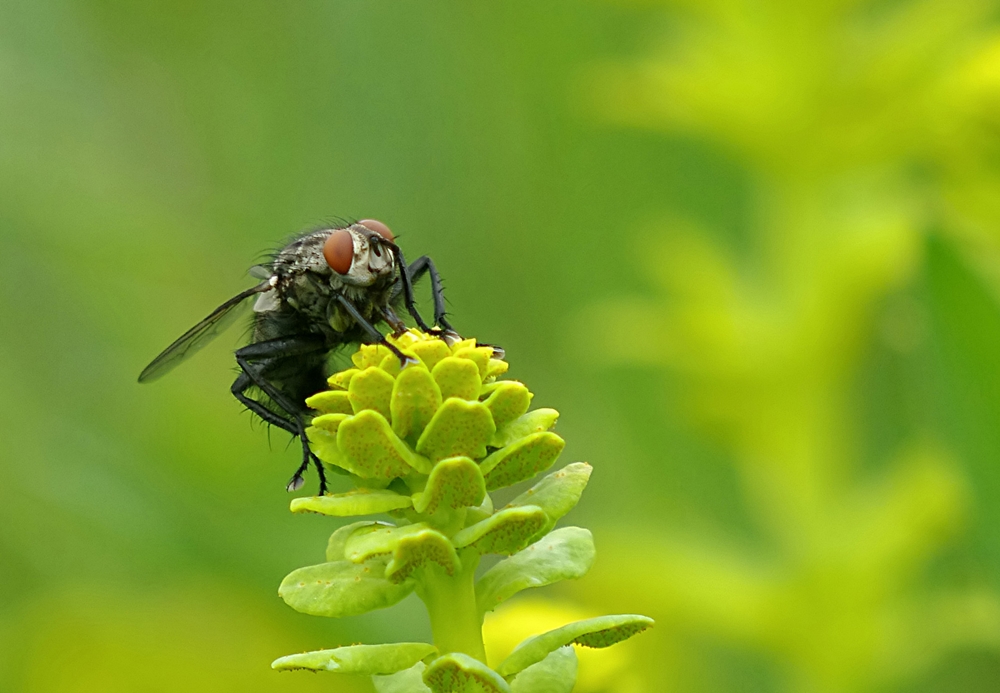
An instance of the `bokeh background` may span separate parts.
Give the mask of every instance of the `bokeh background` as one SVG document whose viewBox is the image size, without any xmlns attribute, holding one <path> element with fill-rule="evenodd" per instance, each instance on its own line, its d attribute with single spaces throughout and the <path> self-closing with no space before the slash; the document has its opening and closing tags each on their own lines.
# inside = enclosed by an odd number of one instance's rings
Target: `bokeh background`
<svg viewBox="0 0 1000 693">
<path fill-rule="evenodd" d="M 455 322 L 467 334 L 506 346 L 514 377 L 529 383 L 537 405 L 560 408 L 565 461 L 588 460 L 597 471 L 572 521 L 594 529 L 599 561 L 587 579 L 531 595 L 489 623 L 493 639 L 578 614 L 634 611 L 655 616 L 659 626 L 581 673 L 580 692 L 983 692 L 1000 690 L 1000 7 L 978 0 L 575 0 L 475 2 L 8 0 L 0 4 L 0 691 L 370 691 L 368 681 L 270 672 L 272 658 L 305 649 L 429 636 L 419 601 L 341 623 L 297 614 L 276 598 L 284 574 L 318 559 L 333 528 L 328 517 L 289 515 L 284 486 L 298 459 L 283 434 L 257 427 L 228 394 L 238 329 L 152 387 L 134 382 L 147 360 L 216 305 L 250 284 L 245 269 L 290 234 L 336 216 L 385 220 L 410 256 L 430 254 L 444 273 Z"/>
</svg>

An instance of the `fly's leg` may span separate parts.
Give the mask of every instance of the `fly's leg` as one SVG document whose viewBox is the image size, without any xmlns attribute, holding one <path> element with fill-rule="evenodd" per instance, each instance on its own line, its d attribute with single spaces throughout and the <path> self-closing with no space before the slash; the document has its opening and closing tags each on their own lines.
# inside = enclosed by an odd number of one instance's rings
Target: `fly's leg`
<svg viewBox="0 0 1000 693">
<path fill-rule="evenodd" d="M 325 471 L 320 460 L 311 452 L 300 414 L 304 409 L 304 405 L 290 402 L 285 394 L 276 388 L 266 377 L 266 369 L 280 359 L 312 353 L 324 349 L 324 343 L 321 338 L 309 336 L 272 339 L 243 347 L 235 352 L 237 362 L 243 372 L 231 389 L 238 400 L 267 421 L 287 430 L 299 438 L 303 449 L 303 461 L 285 488 L 290 491 L 298 490 L 304 482 L 303 475 L 311 462 L 316 468 L 320 481 L 319 494 L 324 495 L 327 487 Z M 290 416 L 286 419 L 270 411 L 260 403 L 246 396 L 244 391 L 252 385 L 255 386 Z"/>
<path fill-rule="evenodd" d="M 411 277 L 412 269 L 407 265 L 401 249 L 393 243 L 390 247 L 399 267 L 400 275 L 398 280 L 404 299 L 404 304 L 420 330 L 427 333 L 432 333 L 432 328 L 426 324 L 416 308 L 412 282 L 416 280 Z M 437 318 L 437 303 L 435 299 L 435 313 Z M 394 292 L 393 297 L 398 296 L 398 293 Z M 428 260 L 426 256 L 420 259 Z"/>
<path fill-rule="evenodd" d="M 407 365 L 417 363 L 414 359 L 405 355 L 394 345 L 387 341 L 384 335 L 367 320 L 347 298 L 342 295 L 338 294 L 337 299 L 340 303 L 362 329 L 368 334 L 370 339 L 375 343 L 383 345 L 395 354 L 400 361 L 401 367 L 406 367 Z"/>
<path fill-rule="evenodd" d="M 393 337 L 398 337 L 407 331 L 407 327 L 392 308 L 387 304 L 382 310 L 383 316 L 386 322 L 389 324 L 393 331 L 392 333 Z"/>
<path fill-rule="evenodd" d="M 444 294 L 440 276 L 432 260 L 427 256 L 421 256 L 408 266 L 404 264 L 401 253 L 398 253 L 401 267 L 400 282 L 405 304 L 408 311 L 417 323 L 421 330 L 432 334 L 441 331 L 428 328 L 417 311 L 412 287 L 424 274 L 429 272 L 431 279 L 431 289 L 434 308 L 434 323 L 448 332 L 458 335 L 447 319 Z M 399 296 L 397 291 L 393 297 Z"/>
<path fill-rule="evenodd" d="M 430 256 L 421 256 L 404 269 L 411 287 L 426 274 L 430 273 L 432 298 L 434 305 L 434 323 L 444 329 L 426 329 L 421 327 L 424 331 L 441 337 L 450 342 L 460 340 L 460 336 L 447 319 L 444 293 L 440 276 Z M 420 325 L 422 321 L 417 319 L 419 315 L 412 300 L 405 304 L 409 312 Z M 492 346 L 495 358 L 503 358 L 506 352 L 500 347 L 495 345 L 481 344 L 480 346 Z M 406 284 L 400 281 L 401 285 L 392 295 L 395 300 L 402 291 L 405 302 Z M 412 287 L 410 297 L 412 299 Z"/>
</svg>

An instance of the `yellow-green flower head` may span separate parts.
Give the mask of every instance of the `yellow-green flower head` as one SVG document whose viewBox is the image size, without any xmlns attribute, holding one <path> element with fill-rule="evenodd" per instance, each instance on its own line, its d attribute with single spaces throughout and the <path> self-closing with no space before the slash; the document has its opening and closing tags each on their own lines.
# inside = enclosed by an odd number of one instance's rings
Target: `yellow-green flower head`
<svg viewBox="0 0 1000 693">
<path fill-rule="evenodd" d="M 320 412 L 306 431 L 315 453 L 324 463 L 353 474 L 361 487 L 384 488 L 399 478 L 411 489 L 424 491 L 415 501 L 418 512 L 434 512 L 438 505 L 475 506 L 483 500 L 484 491 L 505 487 L 530 478 L 554 464 L 565 442 L 551 430 L 559 415 L 554 409 L 529 410 L 532 395 L 524 384 L 513 380 L 498 380 L 509 368 L 505 361 L 495 357 L 494 349 L 469 338 L 450 345 L 439 338 L 412 330 L 389 340 L 416 362 L 401 369 L 399 359 L 384 345 L 364 345 L 351 357 L 355 367 L 336 373 L 329 378 L 330 389 L 307 399 L 307 406 Z"/>
</svg>

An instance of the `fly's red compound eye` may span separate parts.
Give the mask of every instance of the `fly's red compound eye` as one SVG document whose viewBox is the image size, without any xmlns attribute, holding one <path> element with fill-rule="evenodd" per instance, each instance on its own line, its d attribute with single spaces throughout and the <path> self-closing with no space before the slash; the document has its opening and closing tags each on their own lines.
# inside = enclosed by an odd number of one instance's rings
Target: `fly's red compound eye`
<svg viewBox="0 0 1000 693">
<path fill-rule="evenodd" d="M 378 234 L 388 241 L 390 242 L 394 242 L 394 236 L 388 226 L 379 221 L 371 219 L 358 221 L 358 224 Z"/>
<path fill-rule="evenodd" d="M 332 232 L 324 244 L 323 253 L 328 265 L 337 273 L 343 275 L 348 273 L 353 262 L 354 250 L 353 237 L 347 229 L 339 229 Z"/>
</svg>

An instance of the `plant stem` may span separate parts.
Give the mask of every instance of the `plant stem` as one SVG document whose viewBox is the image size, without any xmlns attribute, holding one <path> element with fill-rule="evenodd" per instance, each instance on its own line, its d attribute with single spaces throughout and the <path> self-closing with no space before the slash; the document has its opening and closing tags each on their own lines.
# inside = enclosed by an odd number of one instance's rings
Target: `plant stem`
<svg viewBox="0 0 1000 693">
<path fill-rule="evenodd" d="M 425 604 L 429 614 L 434 642 L 442 654 L 452 652 L 461 652 L 486 663 L 485 650 L 482 635 L 482 619 L 477 606 L 474 587 L 475 570 L 480 557 L 472 550 L 461 556 L 462 569 L 449 576 L 437 565 L 428 566 L 416 591 Z"/>
</svg>

